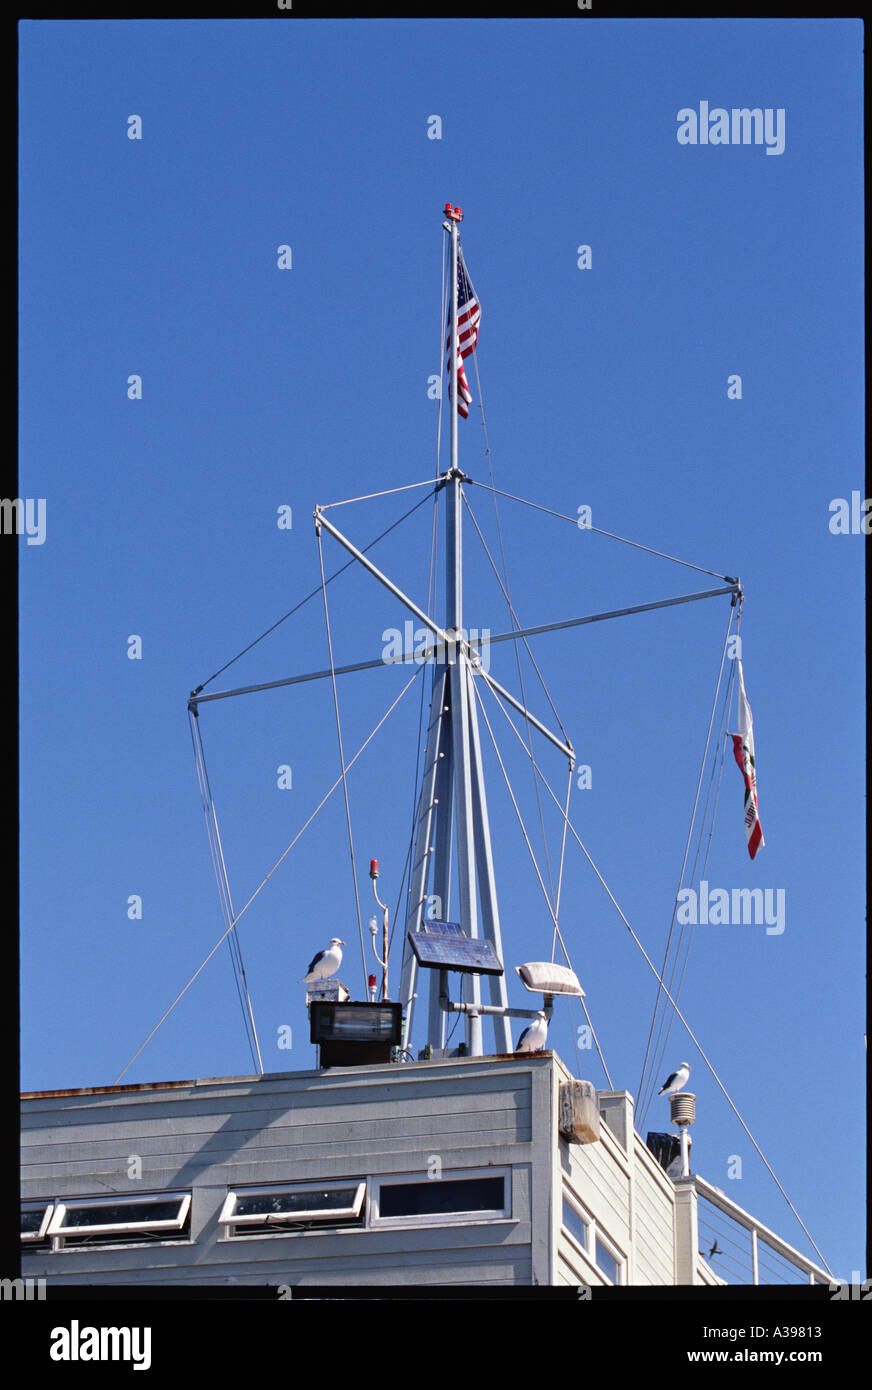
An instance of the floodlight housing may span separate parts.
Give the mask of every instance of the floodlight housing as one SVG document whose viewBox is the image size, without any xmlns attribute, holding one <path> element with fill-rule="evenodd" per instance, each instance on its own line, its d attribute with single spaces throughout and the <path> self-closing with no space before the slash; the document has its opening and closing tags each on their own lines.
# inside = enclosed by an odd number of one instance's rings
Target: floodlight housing
<svg viewBox="0 0 872 1390">
<path fill-rule="evenodd" d="M 584 992 L 574 972 L 567 967 L 551 962 L 529 962 L 515 968 L 524 986 L 531 992 L 550 994 L 562 994 L 584 997 Z"/>
<path fill-rule="evenodd" d="M 319 1063 L 321 1067 L 366 1065 L 391 1062 L 392 1050 L 401 1042 L 403 1009 L 400 1002 L 342 1002 L 314 1001 L 310 1006 L 310 1040 L 319 1046 Z"/>
<path fill-rule="evenodd" d="M 375 1003 L 314 1001 L 310 1007 L 310 1040 L 319 1045 L 329 1042 L 374 1042 L 398 1045 L 401 1038 L 402 1004 L 389 1002 Z"/>
</svg>

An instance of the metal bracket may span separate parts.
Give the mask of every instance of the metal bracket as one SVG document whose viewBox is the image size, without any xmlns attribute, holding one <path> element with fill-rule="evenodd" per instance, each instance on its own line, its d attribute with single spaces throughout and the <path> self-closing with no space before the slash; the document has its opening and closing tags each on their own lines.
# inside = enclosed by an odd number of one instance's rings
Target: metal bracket
<svg viewBox="0 0 872 1390">
<path fill-rule="evenodd" d="M 544 1012 L 546 1020 L 550 1021 L 553 1011 L 553 995 L 543 994 L 543 1010 L 535 1010 L 487 1005 L 478 1002 L 474 1003 L 452 1002 L 448 994 L 447 972 L 440 972 L 440 981 L 439 1004 L 443 1012 L 451 1013 L 456 1012 L 476 1017 L 483 1015 L 534 1019 Z"/>
</svg>

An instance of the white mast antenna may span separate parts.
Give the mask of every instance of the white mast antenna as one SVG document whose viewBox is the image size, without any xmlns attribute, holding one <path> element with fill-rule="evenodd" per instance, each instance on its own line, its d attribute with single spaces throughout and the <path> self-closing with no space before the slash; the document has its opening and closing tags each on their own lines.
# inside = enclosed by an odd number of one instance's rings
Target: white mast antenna
<svg viewBox="0 0 872 1390">
<path fill-rule="evenodd" d="M 451 237 L 450 380 L 450 467 L 440 482 L 446 493 L 446 643 L 437 646 L 425 768 L 418 808 L 407 933 L 427 929 L 423 910 L 428 900 L 436 904 L 429 916 L 443 920 L 448 917 L 452 877 L 452 818 L 456 833 L 460 926 L 467 937 L 488 939 L 501 961 L 501 939 L 476 706 L 471 684 L 475 678 L 463 631 L 462 538 L 463 475 L 458 464 L 458 418 L 460 369 L 458 291 L 460 270 L 459 229 L 463 211 L 448 204 L 443 225 Z M 482 1056 L 481 978 L 478 973 L 463 973 L 468 1053 Z M 435 1048 L 444 1048 L 446 1015 L 447 971 L 431 970 L 428 1041 Z M 401 997 L 407 1003 L 406 1046 L 411 1026 L 417 963 L 406 939 Z M 502 1012 L 492 1014 L 496 1052 L 504 1053 L 513 1050 L 508 1019 Z M 507 998 L 504 974 L 489 975 L 491 1007 L 506 1010 Z"/>
</svg>

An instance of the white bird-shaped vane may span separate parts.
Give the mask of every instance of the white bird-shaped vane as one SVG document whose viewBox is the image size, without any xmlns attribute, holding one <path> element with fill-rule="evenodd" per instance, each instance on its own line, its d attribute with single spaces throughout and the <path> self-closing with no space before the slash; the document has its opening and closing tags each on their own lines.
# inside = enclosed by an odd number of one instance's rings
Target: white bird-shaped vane
<svg viewBox="0 0 872 1390">
<path fill-rule="evenodd" d="M 688 1081 L 691 1068 L 689 1063 L 682 1062 L 679 1068 L 668 1077 L 658 1093 L 658 1095 L 669 1094 L 673 1094 L 681 1090 Z"/>
<path fill-rule="evenodd" d="M 346 943 L 335 937 L 330 940 L 327 948 L 317 953 L 309 965 L 306 975 L 302 978 L 301 982 L 309 983 L 332 976 L 340 967 L 342 959 L 342 948 Z"/>
<path fill-rule="evenodd" d="M 544 1011 L 539 1011 L 535 1021 L 522 1032 L 515 1049 L 516 1053 L 536 1052 L 543 1049 L 547 1040 L 548 1024 Z"/>
</svg>

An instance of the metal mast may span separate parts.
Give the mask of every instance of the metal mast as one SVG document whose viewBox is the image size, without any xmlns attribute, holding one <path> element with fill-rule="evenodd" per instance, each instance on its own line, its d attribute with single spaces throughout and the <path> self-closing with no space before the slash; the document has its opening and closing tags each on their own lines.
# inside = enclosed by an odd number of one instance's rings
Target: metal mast
<svg viewBox="0 0 872 1390">
<path fill-rule="evenodd" d="M 443 228 L 450 236 L 451 292 L 449 324 L 450 378 L 450 467 L 436 482 L 435 491 L 445 493 L 446 603 L 444 623 L 427 613 L 326 517 L 328 507 L 316 506 L 314 515 L 316 535 L 325 530 L 423 625 L 432 638 L 425 653 L 405 653 L 403 660 L 426 658 L 434 663 L 425 764 L 413 830 L 413 856 L 404 937 L 400 999 L 406 1009 L 402 1049 L 408 1050 L 421 959 L 429 977 L 428 1043 L 437 1050 L 445 1048 L 446 1014 L 461 1012 L 466 1018 L 466 1048 L 470 1055 L 482 1055 L 482 1017 L 492 1018 L 495 1051 L 511 1052 L 510 1017 L 550 1017 L 554 994 L 583 994 L 571 968 L 531 961 L 517 968 L 526 989 L 544 994 L 544 1010 L 509 1009 L 477 712 L 476 681 L 482 681 L 569 760 L 570 775 L 576 758 L 569 738 L 555 734 L 492 676 L 480 653 L 485 638 L 468 640 L 463 628 L 462 511 L 466 478 L 458 464 L 458 412 L 461 363 L 460 342 L 469 342 L 475 305 L 459 246 L 460 208 L 445 205 Z M 502 642 L 731 593 L 733 605 L 743 602 L 741 580 L 724 575 L 724 587 L 525 628 L 486 637 L 487 649 Z M 200 703 L 385 665 L 386 657 L 336 667 L 331 650 L 331 667 L 259 684 L 203 694 L 203 685 L 191 693 L 188 708 L 196 716 Z M 462 999 L 451 998 L 450 976 L 456 972 L 462 982 Z M 459 288 L 464 288 L 464 336 L 460 335 Z M 490 1003 L 482 1002 L 481 975 L 489 980 Z M 383 997 L 387 996 L 387 943 L 383 941 L 384 959 Z M 452 911 L 459 915 L 461 932 L 447 920 Z M 433 486 L 432 477 L 412 486 Z M 455 903 L 452 909 L 453 876 L 456 872 Z M 479 938 L 479 947 L 471 947 L 469 938 Z M 372 861 L 371 876 L 377 875 L 377 861 Z"/>
<path fill-rule="evenodd" d="M 418 931 L 426 917 L 448 918 L 452 882 L 452 818 L 457 842 L 457 882 L 461 927 L 472 937 L 487 937 L 502 961 L 502 948 L 476 706 L 472 683 L 476 679 L 463 631 L 462 485 L 465 478 L 458 465 L 458 290 L 460 209 L 447 206 L 444 227 L 450 233 L 451 285 L 450 332 L 450 468 L 442 478 L 446 512 L 446 613 L 444 628 L 448 641 L 437 647 L 424 775 L 418 806 L 407 931 Z M 471 1010 L 465 1014 L 469 1055 L 482 1055 L 481 978 L 476 974 L 463 974 L 464 1001 Z M 444 973 L 430 970 L 428 1041 L 436 1048 L 444 1047 L 446 1014 L 439 1001 L 447 983 Z M 417 968 L 413 953 L 405 941 L 401 997 L 407 1004 L 405 1046 L 411 1029 Z M 508 1017 L 493 1014 L 495 1051 L 512 1051 Z M 507 1008 L 505 976 L 489 976 L 491 1007 Z"/>
</svg>

